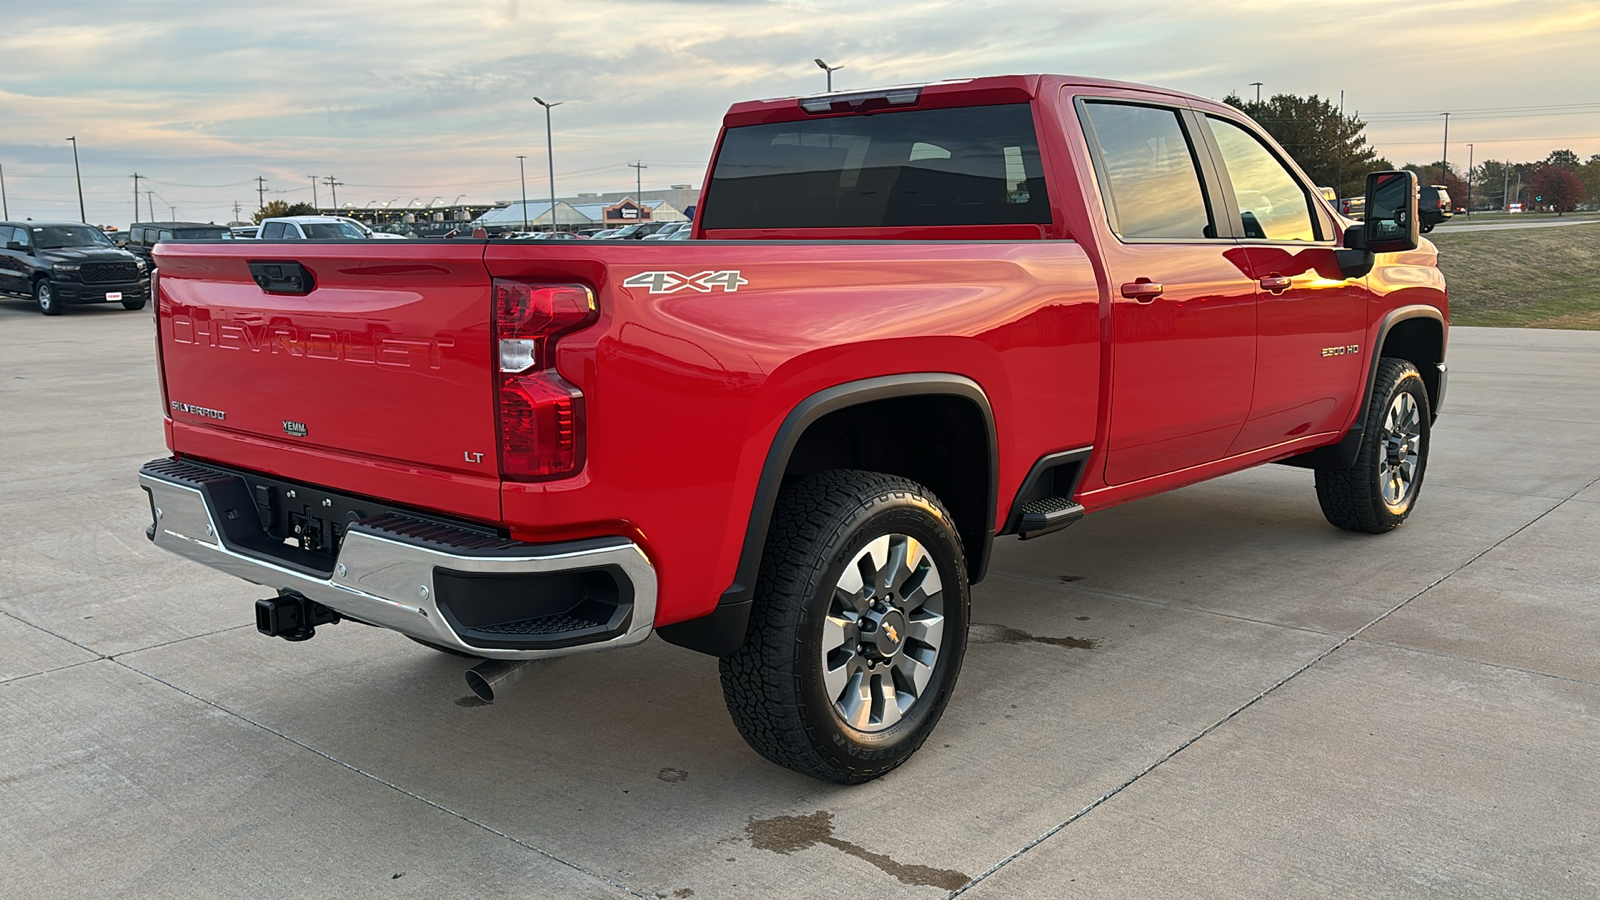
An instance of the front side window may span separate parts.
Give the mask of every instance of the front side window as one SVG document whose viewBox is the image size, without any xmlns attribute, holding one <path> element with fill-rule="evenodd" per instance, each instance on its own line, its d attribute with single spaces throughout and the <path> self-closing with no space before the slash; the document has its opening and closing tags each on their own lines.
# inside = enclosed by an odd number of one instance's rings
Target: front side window
<svg viewBox="0 0 1600 900">
<path fill-rule="evenodd" d="M 1313 222 L 1310 195 L 1279 160 L 1252 134 L 1238 124 L 1222 118 L 1208 117 L 1212 133 L 1220 150 L 1239 208 L 1246 239 L 1285 241 L 1314 241 L 1318 239 Z"/>
<path fill-rule="evenodd" d="M 1102 189 L 1113 213 L 1115 230 L 1121 238 L 1183 240 L 1215 238 L 1217 233 L 1204 196 L 1194 153 L 1175 110 L 1164 108 L 1105 102 L 1084 103 L 1092 137 L 1098 148 Z"/>
<path fill-rule="evenodd" d="M 1048 224 L 1051 220 L 1032 112 L 1028 104 L 1001 105 L 841 116 L 731 128 L 726 132 L 706 194 L 703 228 L 813 228 L 1024 224 Z"/>
</svg>

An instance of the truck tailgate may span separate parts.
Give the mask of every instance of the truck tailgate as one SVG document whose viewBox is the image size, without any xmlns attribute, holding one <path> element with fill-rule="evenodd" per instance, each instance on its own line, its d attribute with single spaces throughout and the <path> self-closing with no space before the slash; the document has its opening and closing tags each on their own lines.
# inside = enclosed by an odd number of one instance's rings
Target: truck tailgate
<svg viewBox="0 0 1600 900">
<path fill-rule="evenodd" d="M 490 285 L 481 244 L 368 243 L 167 244 L 157 254 L 160 294 L 158 325 L 171 448 L 187 455 L 486 521 L 499 521 L 496 414 L 493 382 Z M 288 273 L 297 262 L 311 276 L 309 293 L 268 292 L 255 282 L 250 264 L 275 264 Z"/>
</svg>

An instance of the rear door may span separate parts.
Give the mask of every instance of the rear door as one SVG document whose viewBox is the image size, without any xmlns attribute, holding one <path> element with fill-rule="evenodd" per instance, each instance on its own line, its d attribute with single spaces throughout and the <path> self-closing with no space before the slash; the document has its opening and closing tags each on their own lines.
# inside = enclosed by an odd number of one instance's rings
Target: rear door
<svg viewBox="0 0 1600 900">
<path fill-rule="evenodd" d="M 455 514 L 494 521 L 499 517 L 495 395 L 492 389 L 490 288 L 481 244 L 399 245 L 353 242 L 238 246 L 230 242 L 161 244 L 159 328 L 173 450 L 189 455 Z M 286 278 L 301 266 L 309 277 L 308 293 L 263 289 L 254 279 L 250 264 L 262 275 Z"/>
<path fill-rule="evenodd" d="M 1112 367 L 1109 436 L 1105 474 L 1108 485 L 1128 483 L 1220 459 L 1228 452 L 1249 412 L 1255 376 L 1256 291 L 1219 206 L 1212 201 L 1195 117 L 1185 108 L 1134 98 L 1080 98 L 1076 105 L 1089 145 L 1112 235 L 1101 247 L 1111 286 Z"/>
</svg>

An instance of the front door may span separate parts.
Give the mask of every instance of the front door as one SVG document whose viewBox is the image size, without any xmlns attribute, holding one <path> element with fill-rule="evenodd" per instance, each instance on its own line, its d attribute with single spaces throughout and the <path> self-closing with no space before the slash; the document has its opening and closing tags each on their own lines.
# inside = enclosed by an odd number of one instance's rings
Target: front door
<svg viewBox="0 0 1600 900">
<path fill-rule="evenodd" d="M 1250 413 L 1229 453 L 1243 453 L 1338 430 L 1348 420 L 1365 384 L 1365 361 L 1371 348 L 1363 347 L 1368 293 L 1364 278 L 1345 278 L 1336 259 L 1337 237 L 1333 220 L 1321 209 L 1308 185 L 1244 124 L 1210 114 L 1204 119 L 1217 151 L 1220 178 L 1236 207 L 1246 268 L 1258 285 L 1258 363 Z"/>
<path fill-rule="evenodd" d="M 1114 237 L 1102 249 L 1111 286 L 1112 367 L 1109 436 L 1105 475 L 1108 484 L 1124 484 L 1217 460 L 1228 453 L 1249 413 L 1255 380 L 1257 284 L 1240 266 L 1229 228 L 1219 238 L 1222 205 L 1211 202 L 1193 133 L 1199 120 L 1184 109 L 1126 101 L 1084 100 L 1079 106 Z"/>
</svg>

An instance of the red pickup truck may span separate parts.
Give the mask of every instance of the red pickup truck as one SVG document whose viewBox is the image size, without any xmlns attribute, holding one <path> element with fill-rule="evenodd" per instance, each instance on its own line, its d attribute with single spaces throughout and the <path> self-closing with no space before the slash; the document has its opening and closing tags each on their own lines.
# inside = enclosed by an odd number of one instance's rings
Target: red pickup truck
<svg viewBox="0 0 1600 900">
<path fill-rule="evenodd" d="M 901 764 L 925 740 L 950 698 L 965 650 L 970 585 L 982 580 L 996 536 L 1042 536 L 1098 509 L 1266 462 L 1312 467 L 1320 507 L 1336 527 L 1381 533 L 1407 518 L 1424 480 L 1431 425 L 1445 393 L 1446 295 L 1433 248 L 1418 237 L 1415 176 L 1402 172 L 1369 175 L 1366 222 L 1342 220 L 1284 151 L 1234 108 L 1159 88 L 1059 76 L 1010 76 L 742 103 L 726 113 L 690 242 L 232 242 L 167 244 L 156 248 L 160 371 L 170 456 L 143 467 L 157 545 L 274 590 L 255 610 L 262 632 L 298 641 L 341 619 L 389 628 L 440 650 L 487 660 L 468 677 L 486 697 L 529 659 L 634 645 L 652 635 L 717 656 L 729 711 L 751 747 L 776 763 L 826 780 L 864 782 Z"/>
</svg>

